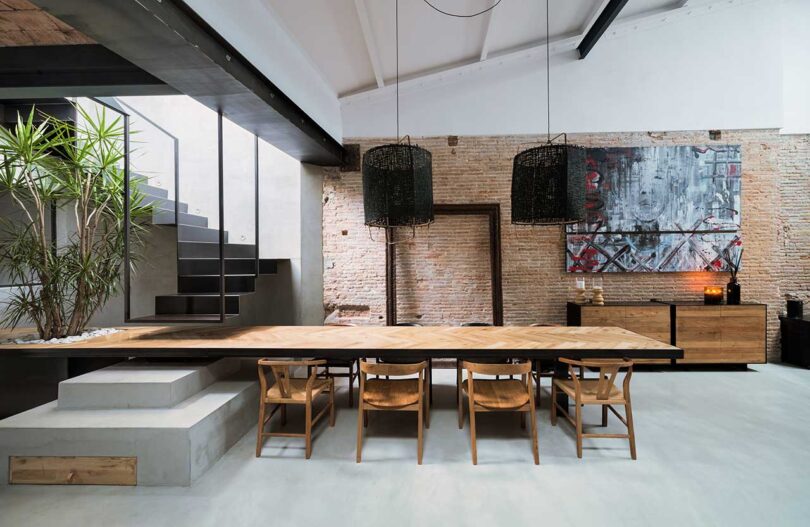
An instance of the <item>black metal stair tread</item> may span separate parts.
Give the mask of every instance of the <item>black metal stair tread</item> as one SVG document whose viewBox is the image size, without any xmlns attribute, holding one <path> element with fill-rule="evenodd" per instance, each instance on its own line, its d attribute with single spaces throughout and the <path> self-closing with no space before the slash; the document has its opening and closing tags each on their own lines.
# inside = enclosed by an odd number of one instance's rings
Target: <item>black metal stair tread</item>
<svg viewBox="0 0 810 527">
<path fill-rule="evenodd" d="M 179 323 L 184 322 L 220 322 L 221 318 L 219 314 L 167 314 L 163 315 L 151 315 L 133 318 L 129 321 L 132 323 L 166 323 L 175 322 Z M 225 319 L 235 318 L 239 316 L 238 314 L 226 314 Z"/>
<path fill-rule="evenodd" d="M 209 293 L 172 293 L 160 295 L 156 296 L 163 297 L 220 297 L 220 294 L 217 292 L 213 292 Z M 226 292 L 225 297 L 237 297 L 256 293 L 255 292 Z"/>
<path fill-rule="evenodd" d="M 201 241 L 183 240 L 179 240 L 179 243 L 183 243 L 206 244 L 217 245 L 220 243 L 217 241 L 211 242 Z M 240 246 L 251 247 L 255 247 L 255 244 L 241 244 L 230 242 L 225 242 L 225 245 Z M 217 230 L 219 229 L 197 227 L 197 228 L 213 230 Z"/>
<path fill-rule="evenodd" d="M 220 274 L 179 274 L 179 277 L 197 278 L 204 277 L 220 277 Z M 256 277 L 255 273 L 225 273 L 225 277 Z"/>
<path fill-rule="evenodd" d="M 182 256 L 177 260 L 219 260 L 219 258 L 215 256 L 198 256 L 200 257 L 192 256 Z M 225 259 L 228 260 L 238 260 L 253 261 L 257 259 L 247 256 L 226 256 Z M 189 242 L 192 243 L 198 243 L 196 242 Z"/>
</svg>

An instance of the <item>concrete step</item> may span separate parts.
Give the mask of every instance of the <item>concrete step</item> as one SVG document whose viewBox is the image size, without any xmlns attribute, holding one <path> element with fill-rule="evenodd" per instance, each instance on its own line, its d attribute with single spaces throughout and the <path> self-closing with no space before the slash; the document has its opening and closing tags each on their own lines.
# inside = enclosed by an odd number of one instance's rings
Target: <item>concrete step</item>
<svg viewBox="0 0 810 527">
<path fill-rule="evenodd" d="M 158 225 L 176 225 L 175 218 L 175 214 L 173 210 L 158 209 L 154 209 L 152 223 Z M 208 218 L 205 217 L 181 212 L 178 219 L 180 224 L 199 227 L 208 227 Z"/>
<path fill-rule="evenodd" d="M 178 241 L 178 258 L 219 258 L 219 246 L 218 242 L 196 242 Z M 255 245 L 237 244 L 228 243 L 224 245 L 224 255 L 226 259 L 235 258 L 250 258 L 255 257 Z"/>
<path fill-rule="evenodd" d="M 174 201 L 167 198 L 162 198 L 148 195 L 144 195 L 142 205 L 151 205 L 155 208 L 174 212 L 176 206 L 178 207 L 178 211 L 182 213 L 188 213 L 188 204 L 181 202 L 178 204 Z"/>
<path fill-rule="evenodd" d="M 137 484 L 144 486 L 189 486 L 203 474 L 257 422 L 258 382 L 235 378 L 215 382 L 197 394 L 171 408 L 65 409 L 55 401 L 0 421 L 0 486 L 8 484 L 8 456 L 104 456 L 137 458 Z"/>
<path fill-rule="evenodd" d="M 220 234 L 218 229 L 214 229 L 181 224 L 177 226 L 178 232 L 178 241 L 185 242 L 211 242 L 218 243 Z M 223 233 L 225 243 L 228 243 L 228 234 L 227 231 Z"/>
<path fill-rule="evenodd" d="M 166 189 L 144 183 L 138 182 L 133 181 L 134 187 L 138 189 L 141 193 L 145 195 L 164 199 L 168 199 L 168 190 Z"/>
<path fill-rule="evenodd" d="M 157 363 L 145 361 L 130 361 L 111 366 L 60 382 L 58 392 L 58 407 L 63 408 L 168 408 L 176 405 L 202 390 L 217 380 L 234 374 L 238 369 L 238 362 L 229 358 L 215 361 L 206 361 L 186 363 Z"/>
</svg>

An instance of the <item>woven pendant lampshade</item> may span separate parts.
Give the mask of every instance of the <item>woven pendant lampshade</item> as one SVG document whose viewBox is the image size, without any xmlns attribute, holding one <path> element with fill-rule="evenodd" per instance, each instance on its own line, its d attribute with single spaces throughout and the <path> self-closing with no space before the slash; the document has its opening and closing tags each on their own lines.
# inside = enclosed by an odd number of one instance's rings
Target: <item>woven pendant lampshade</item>
<svg viewBox="0 0 810 527">
<path fill-rule="evenodd" d="M 415 227 L 428 225 L 434 221 L 433 206 L 432 171 L 432 157 L 429 151 L 412 144 L 408 135 L 407 143 L 400 141 L 399 109 L 399 0 L 395 0 L 396 52 L 396 126 L 397 142 L 376 147 L 369 150 L 363 155 L 362 172 L 365 226 L 385 228 L 387 241 L 394 233 L 387 228 L 400 227 L 412 227 L 416 235 Z"/>
<path fill-rule="evenodd" d="M 430 152 L 415 145 L 407 144 L 388 144 L 368 150 L 363 156 L 362 171 L 365 224 L 374 227 L 413 227 L 427 225 L 434 222 L 432 176 L 432 158 Z"/>
<path fill-rule="evenodd" d="M 513 224 L 538 225 L 550 225 L 582 222 L 585 218 L 585 148 L 564 144 L 554 144 L 550 143 L 523 151 L 516 155 L 513 161 L 513 167 L 511 201 L 511 220 Z"/>
<path fill-rule="evenodd" d="M 551 108 L 549 0 L 546 0 L 546 78 L 547 142 L 543 145 L 522 151 L 515 156 L 513 162 L 511 205 L 511 220 L 513 224 L 534 225 L 557 225 L 581 222 L 585 220 L 585 178 L 586 173 L 585 152 L 583 148 L 567 144 L 567 137 L 564 133 L 551 137 Z M 560 136 L 565 138 L 563 143 L 553 144 Z"/>
</svg>

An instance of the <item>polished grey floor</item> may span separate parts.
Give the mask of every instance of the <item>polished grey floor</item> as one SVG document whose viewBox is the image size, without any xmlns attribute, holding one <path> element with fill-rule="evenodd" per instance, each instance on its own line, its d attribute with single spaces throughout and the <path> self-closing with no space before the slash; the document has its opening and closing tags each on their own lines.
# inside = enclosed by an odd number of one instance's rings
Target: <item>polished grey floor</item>
<svg viewBox="0 0 810 527">
<path fill-rule="evenodd" d="M 312 460 L 303 460 L 303 441 L 274 438 L 265 446 L 262 459 L 254 458 L 254 428 L 191 488 L 39 487 L 30 486 L 0 487 L 0 526 L 80 525 L 130 526 L 375 525 L 690 525 L 809 525 L 810 509 L 810 371 L 779 365 L 764 365 L 741 371 L 638 372 L 633 379 L 634 410 L 637 429 L 638 461 L 631 461 L 625 440 L 586 440 L 583 460 L 577 459 L 571 428 L 561 421 L 556 428 L 550 426 L 547 392 L 539 411 L 540 467 L 532 464 L 529 440 L 515 415 L 493 414 L 479 417 L 479 466 L 471 466 L 468 423 L 463 431 L 457 429 L 452 371 L 441 369 L 430 429 L 426 433 L 424 464 L 417 467 L 415 417 L 405 413 L 375 414 L 369 426 L 361 465 L 355 464 L 356 412 L 346 408 L 345 393 L 339 393 L 337 427 L 317 426 Z M 291 412 L 287 429 L 301 424 L 300 415 Z M 598 409 L 586 413 L 586 422 L 599 422 Z"/>
</svg>

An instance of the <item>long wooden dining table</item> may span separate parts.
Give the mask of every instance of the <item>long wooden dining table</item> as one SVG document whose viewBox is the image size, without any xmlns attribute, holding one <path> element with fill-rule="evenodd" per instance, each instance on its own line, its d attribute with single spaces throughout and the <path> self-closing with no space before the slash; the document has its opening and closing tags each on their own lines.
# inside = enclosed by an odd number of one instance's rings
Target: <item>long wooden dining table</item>
<svg viewBox="0 0 810 527">
<path fill-rule="evenodd" d="M 560 357 L 581 358 L 677 359 L 684 356 L 680 348 L 616 327 L 532 327 L 510 326 L 472 327 L 429 326 L 419 327 L 391 326 L 215 326 L 190 327 L 142 326 L 121 328 L 119 332 L 78 342 L 59 344 L 0 344 L 0 357 L 114 357 L 173 358 L 232 357 L 322 357 L 348 359 L 364 357 L 427 359 L 432 358 L 521 358 L 546 361 Z M 0 341 L 14 335 L 7 330 L 0 333 Z"/>
<path fill-rule="evenodd" d="M 128 326 L 115 333 L 66 344 L 0 344 L 0 357 L 55 358 L 145 358 L 152 359 L 246 357 L 270 357 L 355 359 L 364 357 L 387 358 L 408 358 L 416 361 L 441 358 L 474 360 L 478 358 L 510 358 L 527 359 L 537 362 L 554 362 L 560 357 L 580 359 L 595 358 L 666 359 L 684 358 L 680 348 L 616 327 L 532 327 L 510 326 L 470 327 L 431 326 L 250 326 L 236 327 L 222 326 L 172 327 L 158 326 L 136 327 Z M 25 330 L 1 330 L 0 342 L 24 334 Z M 557 400 L 561 407 L 568 408 L 567 396 L 560 391 Z M 564 377 L 568 374 L 559 362 L 554 375 Z"/>
</svg>

